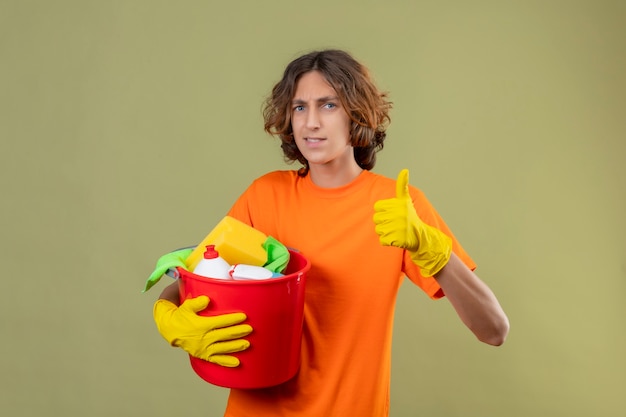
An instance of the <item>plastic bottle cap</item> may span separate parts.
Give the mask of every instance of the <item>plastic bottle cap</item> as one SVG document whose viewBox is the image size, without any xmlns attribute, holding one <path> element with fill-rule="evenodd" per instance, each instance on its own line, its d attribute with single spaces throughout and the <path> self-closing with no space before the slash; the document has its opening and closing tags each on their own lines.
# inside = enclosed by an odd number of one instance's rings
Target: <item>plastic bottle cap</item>
<svg viewBox="0 0 626 417">
<path fill-rule="evenodd" d="M 219 253 L 218 252 L 215 248 L 215 245 L 207 245 L 204 254 L 204 259 L 214 259 L 219 257 Z"/>
</svg>

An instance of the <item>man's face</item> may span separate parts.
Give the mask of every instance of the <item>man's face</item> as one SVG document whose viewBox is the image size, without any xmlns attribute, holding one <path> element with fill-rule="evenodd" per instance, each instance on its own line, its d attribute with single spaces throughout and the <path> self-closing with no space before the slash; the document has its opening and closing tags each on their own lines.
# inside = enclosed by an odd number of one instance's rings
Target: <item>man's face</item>
<svg viewBox="0 0 626 417">
<path fill-rule="evenodd" d="M 348 166 L 355 163 L 353 149 L 350 143 L 350 129 L 351 121 L 346 111 L 342 106 L 337 94 L 319 71 L 312 71 L 303 75 L 298 81 L 292 102 L 291 119 L 292 130 L 297 147 L 309 163 L 309 167 L 314 170 L 315 166 L 324 165 Z"/>
</svg>

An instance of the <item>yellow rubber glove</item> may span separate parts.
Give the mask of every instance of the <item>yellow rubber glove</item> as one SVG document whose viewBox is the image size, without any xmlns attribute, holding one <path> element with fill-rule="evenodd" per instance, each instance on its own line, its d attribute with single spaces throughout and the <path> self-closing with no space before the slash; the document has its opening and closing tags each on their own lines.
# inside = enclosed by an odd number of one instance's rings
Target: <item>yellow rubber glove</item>
<svg viewBox="0 0 626 417">
<path fill-rule="evenodd" d="M 450 238 L 437 229 L 426 224 L 418 217 L 410 196 L 408 187 L 409 179 L 408 170 L 404 169 L 398 175 L 396 186 L 396 197 L 377 201 L 374 206 L 375 213 L 373 218 L 376 232 L 380 237 L 380 244 L 387 246 L 393 246 L 405 249 L 409 252 L 414 263 L 419 266 L 421 273 L 424 277 L 432 277 L 444 267 L 450 259 L 452 248 L 452 242 Z"/>
<path fill-rule="evenodd" d="M 165 299 L 160 299 L 155 302 L 153 312 L 154 318 L 160 334 L 173 346 L 180 347 L 192 356 L 226 367 L 235 367 L 239 365 L 239 359 L 228 354 L 245 350 L 251 345 L 248 341 L 240 338 L 252 333 L 252 326 L 245 324 L 238 324 L 247 319 L 245 313 L 234 313 L 215 316 L 201 316 L 197 314 L 209 305 L 209 298 L 205 296 L 185 300 L 180 307 Z"/>
</svg>

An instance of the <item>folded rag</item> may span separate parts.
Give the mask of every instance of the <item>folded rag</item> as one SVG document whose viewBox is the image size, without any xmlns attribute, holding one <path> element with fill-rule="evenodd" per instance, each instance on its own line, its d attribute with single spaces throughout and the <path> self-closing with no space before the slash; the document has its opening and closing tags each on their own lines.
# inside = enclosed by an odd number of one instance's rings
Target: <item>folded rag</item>
<svg viewBox="0 0 626 417">
<path fill-rule="evenodd" d="M 186 258 L 190 255 L 193 250 L 193 246 L 192 248 L 184 248 L 165 254 L 158 259 L 155 269 L 146 282 L 145 287 L 142 291 L 142 293 L 147 291 L 159 281 L 162 276 L 166 273 L 174 278 L 178 277 L 177 267 L 181 267 L 187 269 L 185 262 Z"/>
<path fill-rule="evenodd" d="M 264 268 L 276 273 L 282 273 L 288 264 L 290 257 L 287 247 L 273 237 L 268 236 L 266 240 L 262 245 L 267 253 L 267 261 Z"/>
</svg>

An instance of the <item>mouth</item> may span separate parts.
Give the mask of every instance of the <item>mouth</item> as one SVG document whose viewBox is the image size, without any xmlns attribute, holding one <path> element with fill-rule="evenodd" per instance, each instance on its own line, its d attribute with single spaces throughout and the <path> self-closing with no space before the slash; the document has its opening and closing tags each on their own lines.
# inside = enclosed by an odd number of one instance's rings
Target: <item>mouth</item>
<svg viewBox="0 0 626 417">
<path fill-rule="evenodd" d="M 310 143 L 316 143 L 326 140 L 323 138 L 305 137 L 304 140 Z"/>
</svg>

